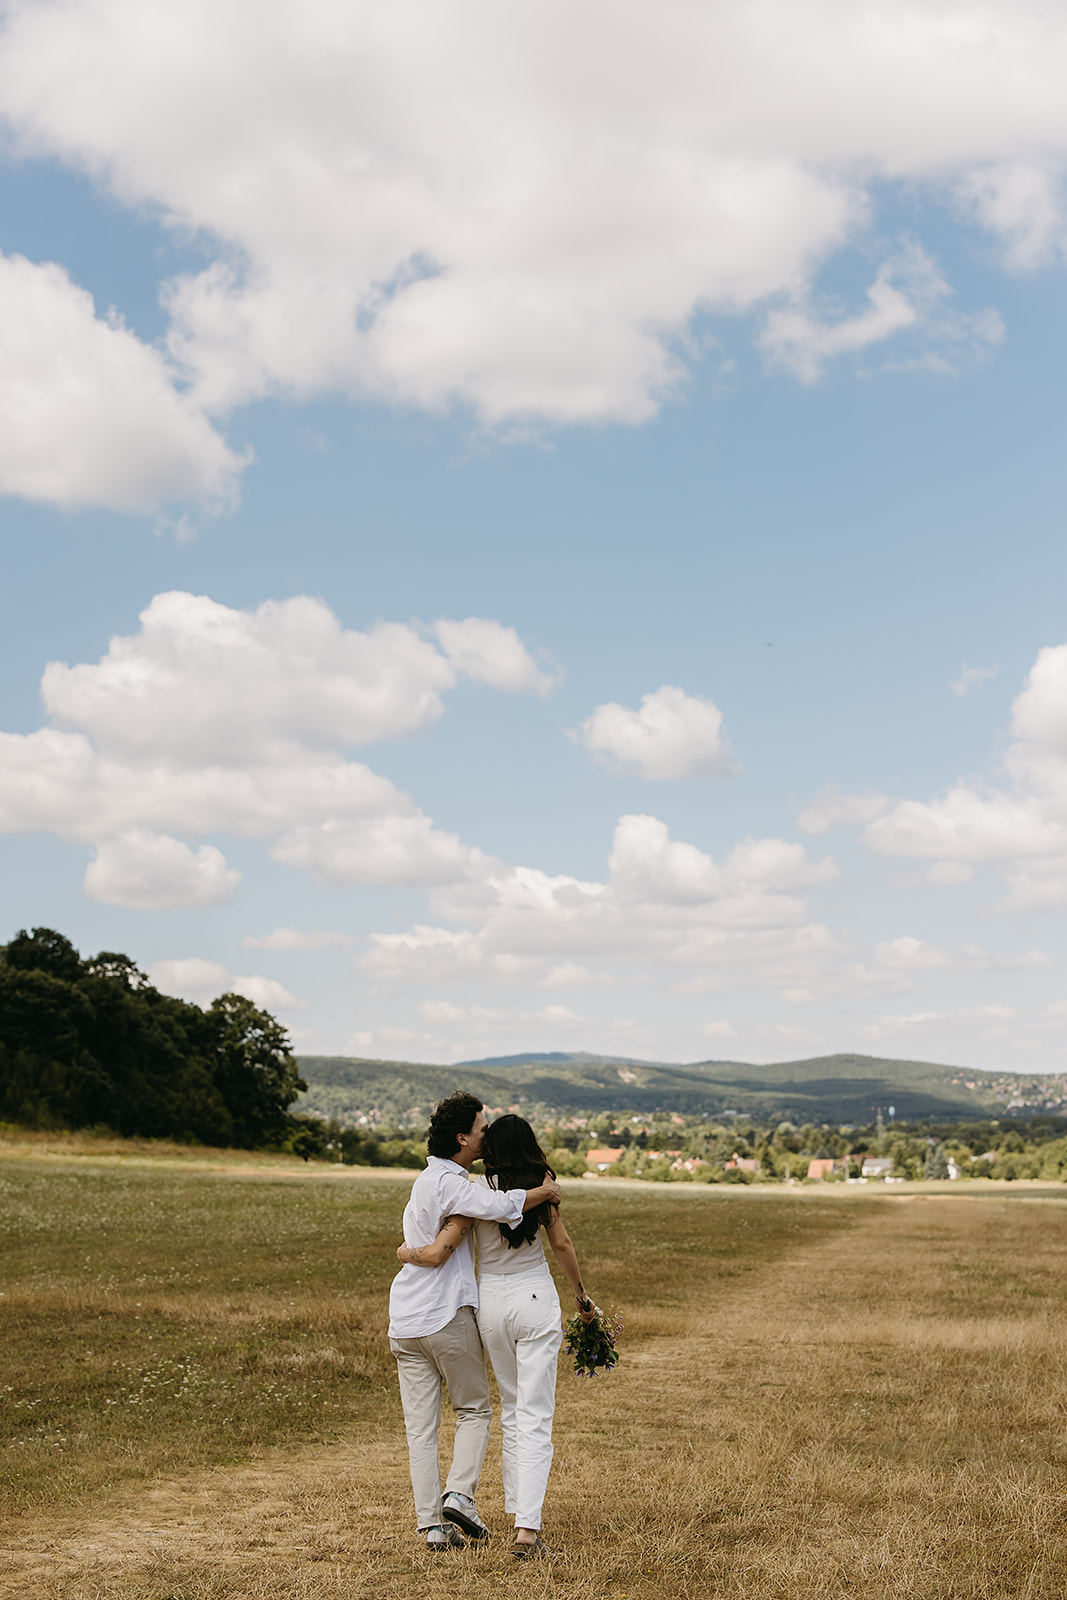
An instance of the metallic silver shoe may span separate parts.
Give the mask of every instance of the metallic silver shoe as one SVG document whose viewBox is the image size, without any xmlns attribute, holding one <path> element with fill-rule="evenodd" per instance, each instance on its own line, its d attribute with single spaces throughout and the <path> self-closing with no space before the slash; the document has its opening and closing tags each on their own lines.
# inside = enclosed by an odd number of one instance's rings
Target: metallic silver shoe
<svg viewBox="0 0 1067 1600">
<path fill-rule="evenodd" d="M 442 1525 L 428 1527 L 425 1531 L 425 1536 L 427 1549 L 430 1553 L 439 1554 L 444 1553 L 451 1549 L 465 1549 L 466 1541 L 456 1528 Z"/>
<path fill-rule="evenodd" d="M 470 1540 L 481 1541 L 490 1538 L 490 1532 L 479 1516 L 474 1501 L 466 1496 L 453 1492 L 445 1495 L 443 1502 L 443 1514 L 446 1520 L 462 1529 Z"/>
</svg>

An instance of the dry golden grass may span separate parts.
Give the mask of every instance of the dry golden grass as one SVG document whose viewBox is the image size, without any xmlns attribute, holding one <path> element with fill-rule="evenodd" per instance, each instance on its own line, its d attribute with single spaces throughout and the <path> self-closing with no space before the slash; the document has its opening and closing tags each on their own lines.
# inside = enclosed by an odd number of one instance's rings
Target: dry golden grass
<svg viewBox="0 0 1067 1600">
<path fill-rule="evenodd" d="M 552 1563 L 508 1564 L 495 1437 L 478 1503 L 498 1535 L 488 1550 L 430 1559 L 415 1538 L 399 1405 L 382 1330 L 403 1181 L 293 1167 L 259 1176 L 245 1165 L 187 1172 L 146 1159 L 136 1167 L 24 1152 L 0 1165 L 0 1194 L 13 1243 L 4 1260 L 6 1497 L 19 1506 L 0 1524 L 0 1593 L 30 1600 L 324 1600 L 328 1597 L 516 1596 L 627 1600 L 666 1595 L 754 1600 L 861 1595 L 907 1600 L 1058 1600 L 1065 1590 L 1065 1200 L 1032 1192 L 897 1196 L 575 1186 L 567 1210 L 590 1284 L 626 1317 L 622 1364 L 611 1378 L 581 1384 L 561 1365 L 555 1465 L 545 1513 Z"/>
</svg>

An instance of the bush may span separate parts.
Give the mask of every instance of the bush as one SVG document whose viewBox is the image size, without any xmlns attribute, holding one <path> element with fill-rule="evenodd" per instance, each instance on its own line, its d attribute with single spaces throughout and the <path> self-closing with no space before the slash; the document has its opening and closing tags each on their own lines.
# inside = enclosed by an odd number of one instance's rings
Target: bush
<svg viewBox="0 0 1067 1600">
<path fill-rule="evenodd" d="M 548 1152 L 549 1163 L 559 1176 L 583 1177 L 588 1168 L 584 1157 L 561 1146 L 556 1146 Z"/>
</svg>

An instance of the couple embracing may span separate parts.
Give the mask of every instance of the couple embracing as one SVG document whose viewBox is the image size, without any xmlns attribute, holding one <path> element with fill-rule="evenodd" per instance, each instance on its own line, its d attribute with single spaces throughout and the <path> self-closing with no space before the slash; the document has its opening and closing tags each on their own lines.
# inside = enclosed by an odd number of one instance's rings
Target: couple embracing
<svg viewBox="0 0 1067 1600">
<path fill-rule="evenodd" d="M 428 1165 L 415 1181 L 403 1220 L 404 1243 L 396 1253 L 403 1264 L 390 1292 L 390 1347 L 397 1360 L 418 1528 L 431 1552 L 441 1552 L 490 1537 L 474 1505 L 476 1489 L 489 1438 L 491 1415 L 484 1352 L 488 1352 L 500 1392 L 505 1503 L 514 1520 L 513 1557 L 533 1560 L 548 1553 L 540 1537 L 541 1513 L 551 1463 L 557 1358 L 562 1338 L 560 1303 L 539 1237 L 543 1227 L 585 1322 L 597 1314 L 584 1288 L 574 1249 L 560 1215 L 562 1192 L 528 1121 L 509 1114 L 489 1126 L 480 1099 L 459 1091 L 434 1109 L 428 1133 Z M 443 1497 L 438 1456 L 442 1388 L 446 1386 L 456 1417 L 454 1453 Z M 471 1182 L 468 1171 L 477 1159 L 483 1159 L 486 1176 Z M 475 1274 L 471 1235 L 478 1239 L 478 1270 Z"/>
</svg>

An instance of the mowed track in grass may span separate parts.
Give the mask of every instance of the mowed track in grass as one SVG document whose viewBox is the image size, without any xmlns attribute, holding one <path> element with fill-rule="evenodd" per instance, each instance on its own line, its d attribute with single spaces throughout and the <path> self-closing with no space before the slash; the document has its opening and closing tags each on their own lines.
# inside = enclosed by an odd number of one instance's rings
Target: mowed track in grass
<svg viewBox="0 0 1067 1600">
<path fill-rule="evenodd" d="M 385 1596 L 707 1597 L 896 1596 L 917 1600 L 1062 1596 L 1067 1557 L 1064 1326 L 1067 1206 L 1056 1192 L 874 1196 L 804 1190 L 801 1194 L 576 1184 L 566 1194 L 567 1218 L 596 1298 L 624 1313 L 623 1362 L 610 1378 L 579 1382 L 561 1361 L 554 1470 L 545 1517 L 554 1560 L 538 1566 L 508 1562 L 496 1432 L 478 1500 L 497 1536 L 486 1550 L 430 1559 L 414 1536 L 400 1408 L 383 1326 L 398 1220 L 411 1175 L 332 1172 L 279 1161 L 98 1158 L 87 1145 L 77 1159 L 24 1149 L 1 1162 L 3 1334 L 0 1593 L 30 1600 L 266 1600 Z"/>
</svg>

